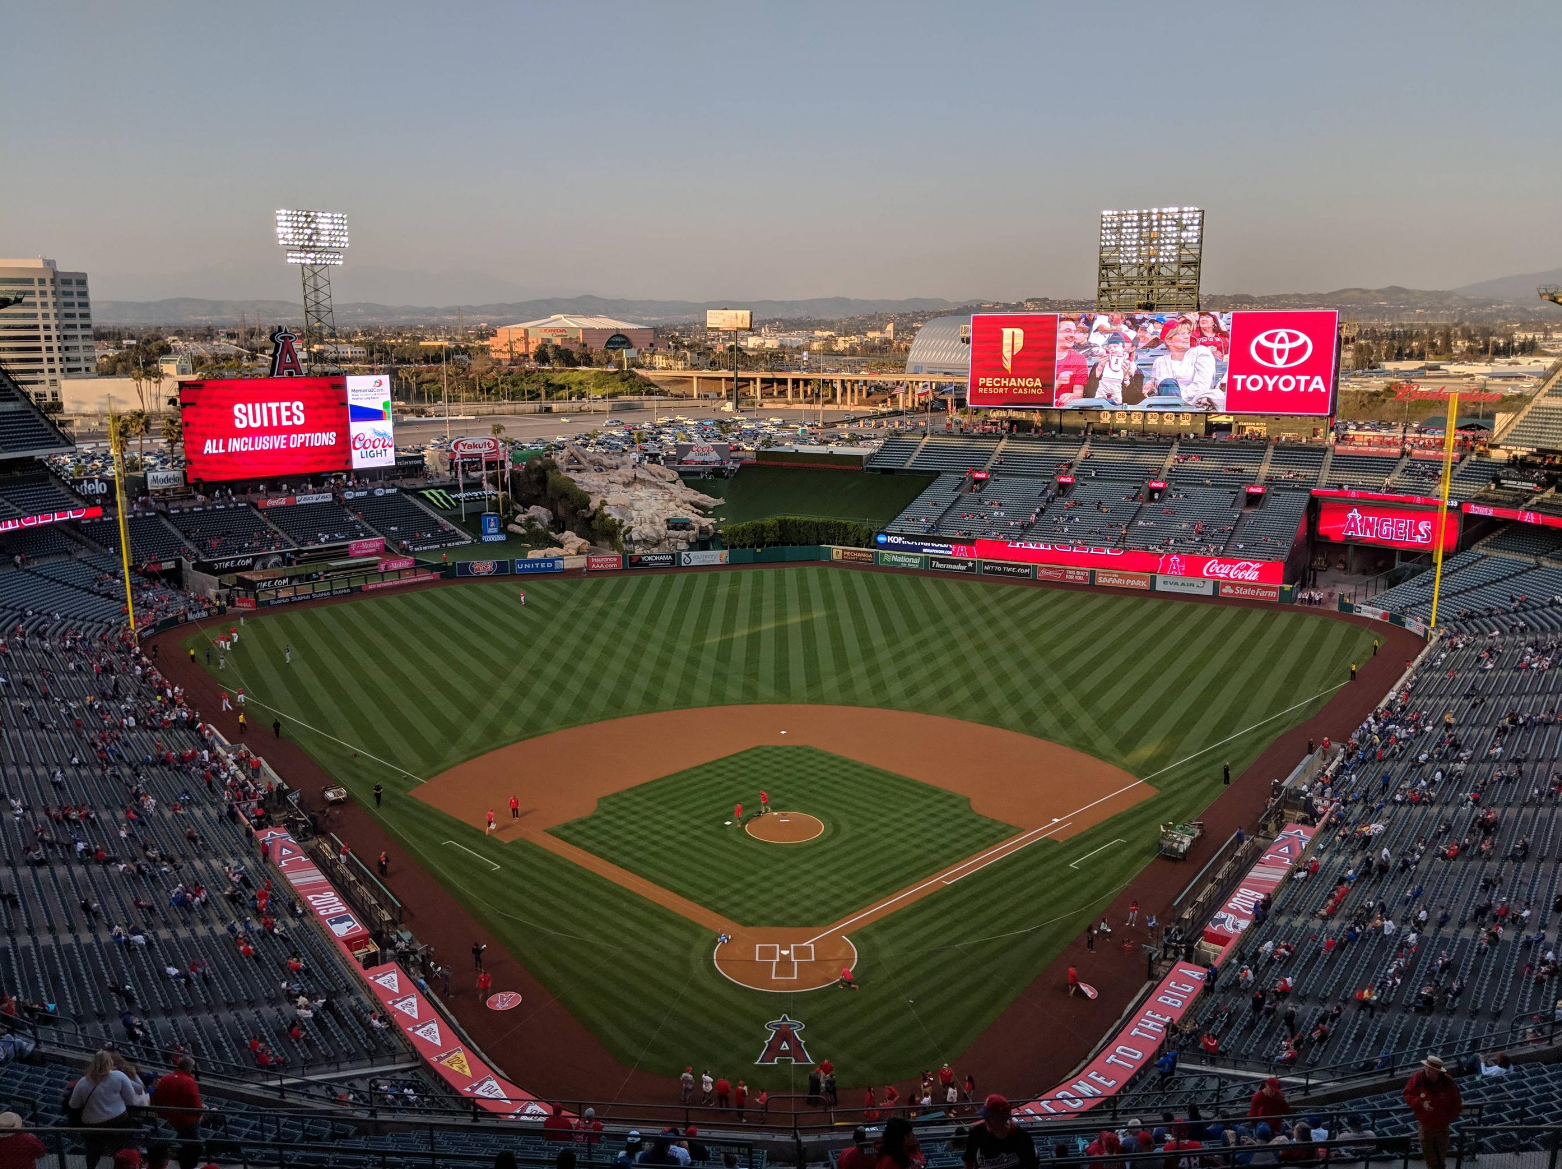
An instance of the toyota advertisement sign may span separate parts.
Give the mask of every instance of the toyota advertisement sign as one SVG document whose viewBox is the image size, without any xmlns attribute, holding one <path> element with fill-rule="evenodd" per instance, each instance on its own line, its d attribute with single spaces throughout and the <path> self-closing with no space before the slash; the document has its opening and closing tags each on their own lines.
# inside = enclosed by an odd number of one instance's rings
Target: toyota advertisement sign
<svg viewBox="0 0 1562 1169">
<path fill-rule="evenodd" d="M 346 383 L 342 377 L 283 377 L 279 378 L 194 380 L 181 383 L 180 396 L 188 477 L 194 481 L 212 482 L 347 470 L 352 466 Z"/>
<path fill-rule="evenodd" d="M 346 377 L 346 383 L 352 469 L 356 470 L 395 467 L 395 447 L 391 400 L 390 378 L 385 374 Z"/>
<path fill-rule="evenodd" d="M 969 396 L 970 406 L 1328 416 L 1333 412 L 1338 360 L 1338 314 L 1331 310 L 1172 313 L 974 314 L 971 321 Z"/>
</svg>

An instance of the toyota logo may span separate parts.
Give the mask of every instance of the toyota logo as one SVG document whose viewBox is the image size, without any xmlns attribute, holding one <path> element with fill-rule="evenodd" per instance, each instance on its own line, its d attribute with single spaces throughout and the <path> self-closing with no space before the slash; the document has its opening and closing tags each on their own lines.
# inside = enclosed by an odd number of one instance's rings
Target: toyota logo
<svg viewBox="0 0 1562 1169">
<path fill-rule="evenodd" d="M 1268 330 L 1255 337 L 1250 346 L 1250 352 L 1253 359 L 1261 365 L 1275 369 L 1286 369 L 1302 364 L 1312 355 L 1313 341 L 1304 333 L 1296 329 L 1281 327 Z"/>
</svg>

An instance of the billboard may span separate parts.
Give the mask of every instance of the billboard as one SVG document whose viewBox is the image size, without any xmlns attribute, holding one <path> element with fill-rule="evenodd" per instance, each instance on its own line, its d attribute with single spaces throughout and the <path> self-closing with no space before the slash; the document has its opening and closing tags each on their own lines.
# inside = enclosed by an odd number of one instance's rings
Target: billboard
<svg viewBox="0 0 1562 1169">
<path fill-rule="evenodd" d="M 0 532 L 23 530 L 56 523 L 99 518 L 103 515 L 102 506 L 90 505 L 27 515 L 23 516 L 0 518 Z"/>
<path fill-rule="evenodd" d="M 973 314 L 971 324 L 969 404 L 976 407 L 1157 410 L 1326 416 L 1332 413 L 1338 351 L 1338 314 L 1331 310 L 1176 313 Z"/>
<path fill-rule="evenodd" d="M 1377 502 L 1325 499 L 1320 501 L 1317 533 L 1320 538 L 1336 542 L 1360 543 L 1418 552 L 1429 552 L 1435 549 L 1438 519 L 1438 509 L 1411 509 Z M 1443 548 L 1445 553 L 1455 551 L 1459 541 L 1459 512 L 1447 511 L 1443 530 Z"/>
<path fill-rule="evenodd" d="M 394 425 L 392 416 L 390 379 L 388 375 L 348 376 L 346 381 L 352 469 L 395 467 Z"/>
<path fill-rule="evenodd" d="M 706 330 L 747 331 L 752 330 L 752 311 L 740 309 L 706 309 Z"/>
<path fill-rule="evenodd" d="M 342 377 L 189 380 L 179 386 L 187 473 L 191 480 L 209 482 L 350 470 L 351 460 L 346 384 Z"/>
</svg>

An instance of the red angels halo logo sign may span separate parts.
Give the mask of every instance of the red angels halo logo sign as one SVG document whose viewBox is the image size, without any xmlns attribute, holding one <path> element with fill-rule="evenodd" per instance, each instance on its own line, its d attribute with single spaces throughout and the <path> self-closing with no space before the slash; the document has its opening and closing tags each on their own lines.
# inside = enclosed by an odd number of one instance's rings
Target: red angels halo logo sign
<svg viewBox="0 0 1562 1169">
<path fill-rule="evenodd" d="M 1302 310 L 1298 311 L 1241 311 L 1231 315 L 1231 333 L 1225 404 L 1227 412 L 1324 416 L 1332 414 L 1338 346 L 1338 314 L 1331 310 Z"/>
<path fill-rule="evenodd" d="M 770 1034 L 760 1055 L 754 1063 L 761 1065 L 774 1065 L 784 1060 L 794 1064 L 811 1066 L 813 1062 L 799 1034 L 807 1024 L 792 1020 L 784 1013 L 779 1019 L 770 1021 L 765 1024 Z"/>
<path fill-rule="evenodd" d="M 269 335 L 273 348 L 270 356 L 269 377 L 300 377 L 305 376 L 302 363 L 296 351 L 295 344 L 298 336 L 286 326 L 279 326 Z"/>
<path fill-rule="evenodd" d="M 489 1010 L 506 1011 L 519 1006 L 522 1000 L 521 993 L 506 991 L 492 994 L 485 1003 Z"/>
</svg>

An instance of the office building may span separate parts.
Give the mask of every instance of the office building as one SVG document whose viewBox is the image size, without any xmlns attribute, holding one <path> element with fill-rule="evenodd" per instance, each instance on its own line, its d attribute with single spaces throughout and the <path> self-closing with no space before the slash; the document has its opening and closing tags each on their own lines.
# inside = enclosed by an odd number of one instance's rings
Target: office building
<svg viewBox="0 0 1562 1169">
<path fill-rule="evenodd" d="M 21 303 L 0 312 L 0 362 L 38 404 L 60 403 L 62 378 L 95 375 L 96 369 L 87 276 L 84 272 L 61 272 L 53 259 L 0 259 L 0 298 L 23 295 Z"/>
</svg>

